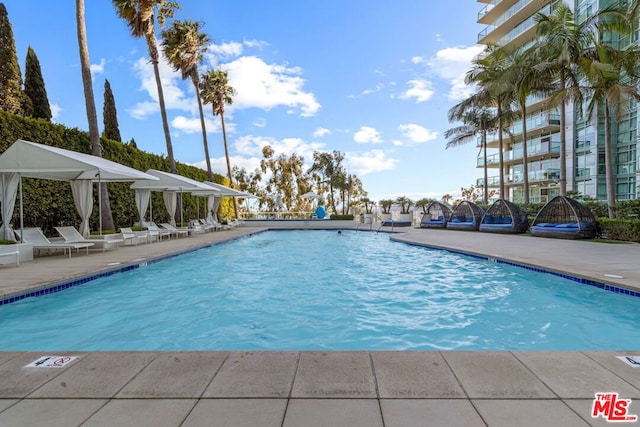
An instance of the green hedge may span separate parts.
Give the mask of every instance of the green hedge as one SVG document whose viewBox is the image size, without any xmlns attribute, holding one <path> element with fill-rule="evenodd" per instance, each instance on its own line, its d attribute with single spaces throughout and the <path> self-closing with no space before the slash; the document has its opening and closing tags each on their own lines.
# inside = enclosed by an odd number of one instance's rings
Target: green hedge
<svg viewBox="0 0 640 427">
<path fill-rule="evenodd" d="M 619 219 L 599 218 L 597 222 L 598 222 L 599 235 L 604 238 L 615 240 L 640 242 L 640 219 Z"/>
<path fill-rule="evenodd" d="M 24 226 L 37 226 L 42 228 L 46 234 L 53 233 L 53 227 L 68 225 L 78 226 L 80 219 L 75 209 L 69 183 L 63 182 L 24 178 L 23 182 Z M 25 140 L 89 154 L 89 140 L 88 133 L 76 128 L 69 128 L 40 119 L 32 119 L 0 111 L 0 154 L 19 139 Z M 169 171 L 168 161 L 166 157 L 142 151 L 131 145 L 102 138 L 103 158 L 143 171 L 150 169 Z M 114 222 L 116 227 L 133 225 L 139 219 L 130 182 L 109 184 L 109 198 Z M 183 214 L 185 219 L 195 218 L 199 215 L 205 217 L 206 198 L 183 194 Z M 168 218 L 161 192 L 152 192 L 151 203 L 155 222 L 168 222 Z M 178 174 L 200 181 L 208 180 L 207 172 L 199 168 L 177 162 L 176 166 Z M 223 198 L 218 214 L 222 216 L 233 216 L 233 207 L 230 198 Z M 99 228 L 97 192 L 94 188 L 94 207 L 90 222 L 91 230 Z M 13 218 L 14 227 L 19 227 L 19 203 L 17 200 Z M 213 180 L 228 186 L 228 179 L 216 174 Z"/>
<path fill-rule="evenodd" d="M 351 215 L 341 215 L 333 214 L 331 215 L 330 216 L 330 220 L 353 220 L 355 216 Z"/>
</svg>

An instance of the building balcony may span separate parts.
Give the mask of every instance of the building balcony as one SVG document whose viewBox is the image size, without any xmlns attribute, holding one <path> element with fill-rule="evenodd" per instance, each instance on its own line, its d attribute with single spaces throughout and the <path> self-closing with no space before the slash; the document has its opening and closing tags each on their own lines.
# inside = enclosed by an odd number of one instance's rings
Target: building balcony
<svg viewBox="0 0 640 427">
<path fill-rule="evenodd" d="M 560 115 L 555 113 L 545 112 L 532 115 L 527 117 L 527 129 L 528 139 L 537 136 L 535 135 L 549 134 L 560 130 Z M 521 120 L 512 126 L 511 130 L 511 134 L 507 136 L 503 134 L 503 141 L 508 138 L 510 140 L 515 140 L 522 139 L 523 128 Z M 487 138 L 487 148 L 499 148 L 498 134 L 496 133 L 491 135 L 491 138 Z M 482 140 L 478 139 L 476 144 L 480 146 Z"/>
<path fill-rule="evenodd" d="M 559 143 L 547 141 L 528 145 L 527 156 L 528 162 L 532 162 L 547 159 L 560 157 L 560 147 Z M 503 152 L 503 160 L 504 166 L 508 166 L 516 164 L 522 163 L 523 159 L 523 153 L 520 145 L 520 148 Z M 499 152 L 491 155 L 487 156 L 487 168 L 499 168 Z M 484 168 L 484 157 L 477 157 L 477 168 Z"/>
<path fill-rule="evenodd" d="M 546 170 L 530 171 L 528 175 L 529 177 L 529 184 L 543 185 L 548 184 L 550 185 L 558 182 L 560 178 L 560 174 L 559 169 L 548 169 Z M 524 177 L 521 175 L 504 175 L 504 183 L 506 187 L 520 186 L 524 184 Z M 500 183 L 500 176 L 492 176 L 488 178 L 488 187 L 499 187 Z M 478 178 L 476 181 L 476 185 L 480 186 L 484 186 L 484 178 Z"/>
<path fill-rule="evenodd" d="M 535 34 L 535 14 L 539 12 L 547 14 L 550 12 L 549 0 L 521 0 L 513 5 L 510 9 L 493 21 L 489 20 L 498 6 L 496 5 L 492 10 L 487 12 L 483 19 L 491 23 L 478 34 L 477 43 L 487 45 L 496 45 L 505 46 L 511 43 L 524 44 L 525 41 L 532 39 Z M 547 5 L 540 10 L 540 1 Z M 500 3 L 507 3 L 507 0 Z"/>
</svg>

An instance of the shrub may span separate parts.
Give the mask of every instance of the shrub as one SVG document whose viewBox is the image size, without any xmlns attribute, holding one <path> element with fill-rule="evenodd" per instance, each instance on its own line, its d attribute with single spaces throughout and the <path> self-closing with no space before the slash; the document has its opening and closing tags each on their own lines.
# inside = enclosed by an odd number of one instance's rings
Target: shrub
<svg viewBox="0 0 640 427">
<path fill-rule="evenodd" d="M 608 239 L 626 241 L 640 242 L 640 219 L 618 219 L 600 218 L 596 221 L 598 222 L 599 235 Z"/>
<path fill-rule="evenodd" d="M 343 215 L 333 214 L 330 216 L 330 220 L 353 220 L 354 218 L 354 216 L 350 214 L 348 215 Z"/>
<path fill-rule="evenodd" d="M 7 245 L 14 244 L 18 243 L 16 241 L 0 239 L 0 245 Z"/>
</svg>

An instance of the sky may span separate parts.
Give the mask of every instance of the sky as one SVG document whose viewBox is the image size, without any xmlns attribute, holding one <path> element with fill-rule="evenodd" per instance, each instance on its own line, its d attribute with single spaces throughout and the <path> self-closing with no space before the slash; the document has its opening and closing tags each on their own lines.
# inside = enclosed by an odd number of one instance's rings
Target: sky
<svg viewBox="0 0 640 427">
<path fill-rule="evenodd" d="M 232 165 L 254 171 L 262 158 L 262 146 L 269 144 L 277 154 L 298 154 L 310 167 L 313 152 L 341 151 L 347 171 L 358 176 L 370 198 L 376 201 L 403 196 L 416 200 L 425 197 L 440 199 L 445 193 L 459 198 L 461 187 L 469 188 L 483 172 L 475 166 L 478 153 L 474 143 L 446 150 L 444 132 L 457 124 L 448 123 L 446 111 L 474 90 L 464 84 L 464 76 L 481 48 L 475 42 L 482 26 L 475 22 L 482 5 L 474 0 L 399 0 L 393 3 L 380 0 L 266 0 L 183 0 L 174 18 L 199 21 L 211 41 L 199 70 L 222 69 L 228 72 L 230 85 L 236 90 L 232 105 L 226 108 L 225 121 Z M 102 133 L 102 111 L 105 78 L 110 84 L 115 98 L 120 131 L 124 142 L 134 138 L 139 149 L 166 156 L 166 147 L 153 72 L 144 39 L 133 39 L 125 22 L 117 16 L 111 1 L 85 0 L 88 43 L 99 128 Z M 40 64 L 55 123 L 88 130 L 78 51 L 74 1 L 5 0 L 23 74 L 28 45 L 35 50 Z M 163 60 L 160 65 L 175 160 L 207 169 L 193 82 L 183 79 Z M 207 136 L 213 171 L 227 176 L 220 121 L 205 104 Z"/>
</svg>

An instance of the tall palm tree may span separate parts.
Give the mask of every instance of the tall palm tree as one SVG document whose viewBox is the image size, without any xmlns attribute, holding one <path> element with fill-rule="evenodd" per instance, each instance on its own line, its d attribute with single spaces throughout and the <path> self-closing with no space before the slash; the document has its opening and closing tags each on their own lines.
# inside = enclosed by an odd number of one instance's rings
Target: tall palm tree
<svg viewBox="0 0 640 427">
<path fill-rule="evenodd" d="M 449 122 L 462 122 L 461 125 L 448 129 L 444 135 L 447 140 L 446 148 L 456 147 L 470 142 L 480 135 L 481 139 L 481 148 L 483 152 L 483 168 L 484 174 L 483 197 L 483 204 L 488 204 L 489 191 L 488 190 L 488 170 L 487 147 L 487 133 L 497 131 L 497 118 L 494 111 L 489 108 L 475 105 L 467 100 L 452 107 L 448 112 L 448 118 Z"/>
<path fill-rule="evenodd" d="M 199 89 L 199 81 L 198 64 L 202 62 L 202 57 L 207 45 L 211 42 L 207 35 L 200 32 L 200 23 L 195 21 L 183 21 L 177 20 L 172 23 L 172 26 L 162 32 L 162 40 L 161 44 L 164 55 L 172 66 L 175 71 L 180 71 L 183 80 L 190 78 L 194 86 L 197 100 L 200 118 L 205 157 L 209 181 L 213 181 L 213 175 L 211 167 L 202 102 Z"/>
<path fill-rule="evenodd" d="M 168 17 L 172 19 L 175 9 L 179 9 L 179 5 L 175 2 L 166 0 L 112 0 L 119 17 L 125 20 L 133 36 L 137 38 L 145 37 L 151 62 L 153 66 L 164 133 L 170 170 L 173 174 L 177 172 L 174 156 L 161 79 L 159 71 L 159 58 L 156 35 L 155 34 L 155 19 L 156 17 L 161 28 Z"/>
<path fill-rule="evenodd" d="M 527 124 L 528 114 L 527 107 L 528 99 L 531 94 L 542 93 L 550 93 L 553 87 L 553 82 L 549 75 L 543 72 L 539 72 L 536 66 L 538 59 L 536 55 L 537 51 L 533 48 L 529 49 L 522 47 L 506 50 L 505 61 L 505 73 L 502 78 L 511 83 L 512 87 L 512 99 L 519 111 L 517 117 L 521 119 L 522 127 L 523 189 L 524 203 L 529 204 L 528 150 L 528 135 Z"/>
<path fill-rule="evenodd" d="M 211 104 L 214 116 L 220 115 L 222 131 L 227 169 L 229 181 L 231 186 L 233 185 L 232 172 L 228 148 L 224 115 L 225 105 L 231 105 L 233 101 L 232 97 L 237 93 L 229 84 L 227 71 L 219 70 L 209 70 L 201 75 L 199 87 L 200 91 L 200 95 L 204 104 Z M 235 215 L 238 216 L 237 203 L 235 198 L 233 198 Z"/>
<path fill-rule="evenodd" d="M 505 51 L 499 47 L 493 46 L 489 46 L 482 55 L 474 60 L 472 68 L 465 76 L 465 83 L 478 85 L 481 89 L 480 93 L 484 99 L 484 106 L 488 101 L 492 103 L 496 110 L 496 115 L 498 122 L 499 164 L 499 198 L 506 198 L 504 178 L 504 148 L 503 131 L 511 121 L 511 116 L 510 104 L 512 100 L 512 89 L 509 81 L 504 77 L 506 68 Z"/>
<path fill-rule="evenodd" d="M 588 115 L 591 116 L 596 109 L 602 108 L 604 115 L 605 157 L 605 166 L 608 214 L 610 219 L 615 217 L 614 209 L 616 197 L 614 181 L 613 162 L 614 157 L 611 134 L 611 121 L 619 119 L 625 110 L 629 108 L 632 100 L 640 101 L 638 66 L 640 66 L 640 52 L 636 45 L 631 45 L 624 49 L 618 50 L 608 45 L 600 43 L 581 59 L 579 64 L 586 81 L 585 91 L 592 97 L 588 107 Z"/>
<path fill-rule="evenodd" d="M 539 13 L 534 17 L 537 24 L 537 40 L 536 45 L 539 52 L 540 63 L 535 67 L 540 70 L 544 70 L 554 76 L 558 82 L 558 89 L 550 99 L 551 104 L 558 104 L 560 109 L 560 189 L 561 195 L 566 195 L 567 189 L 566 148 L 566 104 L 573 99 L 579 107 L 582 102 L 577 64 L 586 49 L 594 45 L 598 39 L 598 35 L 603 23 L 613 24 L 621 22 L 619 18 L 624 16 L 621 11 L 612 6 L 604 8 L 581 22 L 576 22 L 573 12 L 570 7 L 563 2 L 558 2 L 553 5 L 549 15 Z"/>
<path fill-rule="evenodd" d="M 85 98 L 85 104 L 88 121 L 91 154 L 98 157 L 102 157 L 102 147 L 100 140 L 95 102 L 92 85 L 92 80 L 85 22 L 85 9 L 84 0 L 76 0 L 76 14 L 77 34 L 81 67 L 81 72 Z M 101 207 L 100 230 L 104 227 L 110 230 L 115 229 L 112 216 L 108 195 L 108 190 L 105 183 L 101 183 L 99 190 L 99 195 L 101 202 Z"/>
</svg>

